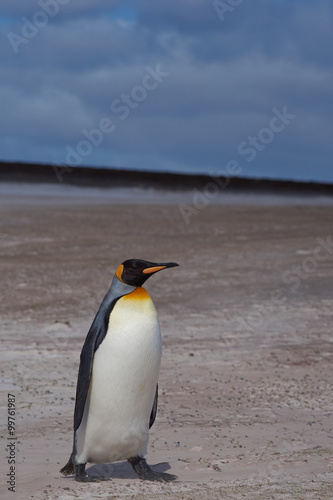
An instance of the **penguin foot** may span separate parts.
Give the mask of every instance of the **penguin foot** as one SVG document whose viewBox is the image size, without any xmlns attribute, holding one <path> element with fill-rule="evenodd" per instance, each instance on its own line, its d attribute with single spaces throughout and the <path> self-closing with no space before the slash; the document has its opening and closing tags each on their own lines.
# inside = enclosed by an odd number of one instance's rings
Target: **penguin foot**
<svg viewBox="0 0 333 500">
<path fill-rule="evenodd" d="M 141 480 L 145 480 L 163 482 L 170 482 L 176 480 L 178 476 L 171 474 L 160 472 L 153 471 L 149 466 L 144 458 L 138 456 L 127 459 Z"/>
<path fill-rule="evenodd" d="M 75 479 L 76 481 L 81 482 L 98 482 L 97 479 L 91 476 L 88 476 L 87 474 L 84 476 L 76 476 Z"/>
<path fill-rule="evenodd" d="M 78 465 L 74 465 L 75 479 L 76 481 L 81 482 L 97 482 L 102 480 L 102 478 L 88 475 L 85 470 L 85 468 L 86 464 L 76 464 Z"/>
<path fill-rule="evenodd" d="M 71 456 L 70 458 L 66 464 L 59 472 L 66 476 L 74 474 L 74 466 Z"/>
</svg>

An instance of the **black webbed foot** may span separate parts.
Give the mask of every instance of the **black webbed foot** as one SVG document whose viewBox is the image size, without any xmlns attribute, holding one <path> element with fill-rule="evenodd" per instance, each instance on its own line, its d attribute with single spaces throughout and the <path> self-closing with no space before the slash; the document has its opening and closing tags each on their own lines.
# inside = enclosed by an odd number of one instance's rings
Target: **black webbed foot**
<svg viewBox="0 0 333 500">
<path fill-rule="evenodd" d="M 86 464 L 77 464 L 79 465 L 74 465 L 75 479 L 76 481 L 81 482 L 97 482 L 102 481 L 108 479 L 103 477 L 95 476 L 91 476 L 86 473 L 85 468 Z"/>
<path fill-rule="evenodd" d="M 145 480 L 163 482 L 169 482 L 173 481 L 177 479 L 176 475 L 160 472 L 153 471 L 149 466 L 144 458 L 138 456 L 127 459 L 141 480 Z"/>
</svg>

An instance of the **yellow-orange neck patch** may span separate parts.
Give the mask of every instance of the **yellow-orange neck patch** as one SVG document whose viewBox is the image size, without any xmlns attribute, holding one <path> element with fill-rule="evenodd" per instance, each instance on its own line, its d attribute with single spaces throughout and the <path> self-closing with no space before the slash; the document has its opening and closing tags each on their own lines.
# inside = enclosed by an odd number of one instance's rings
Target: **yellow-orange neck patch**
<svg viewBox="0 0 333 500">
<path fill-rule="evenodd" d="M 122 297 L 123 300 L 133 299 L 136 300 L 143 300 L 150 299 L 150 296 L 146 289 L 145 289 L 141 287 L 136 287 L 136 289 L 132 292 Z"/>
</svg>

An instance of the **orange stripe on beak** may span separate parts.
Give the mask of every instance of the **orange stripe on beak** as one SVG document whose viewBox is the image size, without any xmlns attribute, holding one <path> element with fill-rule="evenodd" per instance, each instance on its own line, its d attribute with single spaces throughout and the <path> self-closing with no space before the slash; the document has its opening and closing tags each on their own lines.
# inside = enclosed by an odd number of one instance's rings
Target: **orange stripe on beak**
<svg viewBox="0 0 333 500">
<path fill-rule="evenodd" d="M 149 274 L 154 273 L 163 269 L 167 267 L 165 266 L 155 266 L 157 267 L 152 267 L 144 269 L 142 272 L 145 274 Z"/>
</svg>

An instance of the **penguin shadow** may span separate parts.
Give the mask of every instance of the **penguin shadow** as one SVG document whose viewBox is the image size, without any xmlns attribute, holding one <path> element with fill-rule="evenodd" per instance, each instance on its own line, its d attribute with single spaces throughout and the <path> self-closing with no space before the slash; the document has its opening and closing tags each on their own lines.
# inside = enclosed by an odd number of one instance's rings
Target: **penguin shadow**
<svg viewBox="0 0 333 500">
<path fill-rule="evenodd" d="M 133 469 L 129 462 L 126 461 L 122 462 L 112 463 L 106 464 L 97 464 L 90 467 L 85 470 L 89 476 L 93 476 L 102 480 L 121 479 L 137 479 L 138 476 Z M 152 470 L 158 472 L 165 472 L 171 468 L 168 462 L 164 462 L 154 465 L 150 465 Z"/>
</svg>

